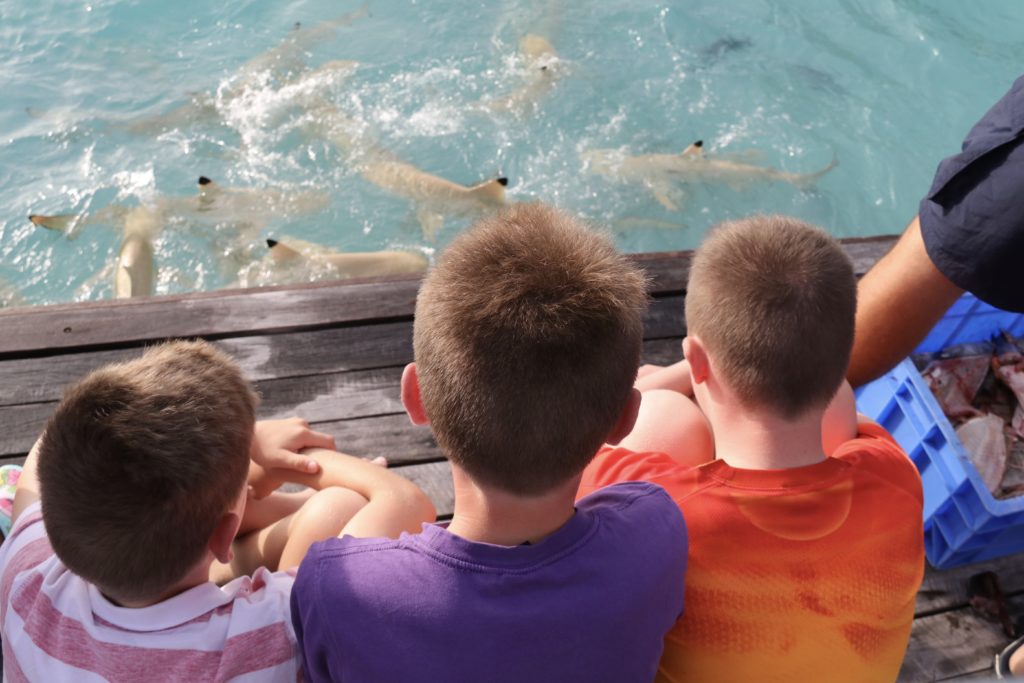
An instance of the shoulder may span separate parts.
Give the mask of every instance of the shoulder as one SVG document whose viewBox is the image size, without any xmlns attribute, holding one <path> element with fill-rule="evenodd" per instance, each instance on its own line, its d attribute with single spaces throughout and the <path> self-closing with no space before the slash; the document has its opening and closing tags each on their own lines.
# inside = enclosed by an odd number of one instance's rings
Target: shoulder
<svg viewBox="0 0 1024 683">
<path fill-rule="evenodd" d="M 620 512 L 628 509 L 635 510 L 635 514 L 655 514 L 673 508 L 678 509 L 673 500 L 662 486 L 643 481 L 626 481 L 604 487 L 578 500 L 577 509 L 595 511 L 609 510 Z"/>
<path fill-rule="evenodd" d="M 605 487 L 578 500 L 576 510 L 600 517 L 603 525 L 638 530 L 644 536 L 663 535 L 668 538 L 681 539 L 685 544 L 686 530 L 684 518 L 679 506 L 661 486 L 646 482 L 624 482 Z"/>
<path fill-rule="evenodd" d="M 699 477 L 697 469 L 678 463 L 666 454 L 654 452 L 636 452 L 622 448 L 603 446 L 584 471 L 579 492 L 580 497 L 593 493 L 602 487 L 621 482 L 648 482 L 656 484 L 665 489 L 671 497 L 677 500 L 689 494 Z"/>
<path fill-rule="evenodd" d="M 880 425 L 868 422 L 859 424 L 857 437 L 841 445 L 832 456 L 849 463 L 860 474 L 877 478 L 882 484 L 899 490 L 919 501 L 923 501 L 923 495 L 920 475 L 912 461 L 889 433 Z"/>
<path fill-rule="evenodd" d="M 313 544 L 298 569 L 293 590 L 293 603 L 300 604 L 305 601 L 319 599 L 325 586 L 333 590 L 343 583 L 352 584 L 356 581 L 379 575 L 378 569 L 389 563 L 387 557 L 406 554 L 408 546 L 408 534 L 403 533 L 399 539 L 377 538 L 357 538 L 349 536 L 328 539 Z M 338 573 L 335 568 L 345 566 L 347 582 L 333 580 Z"/>
</svg>

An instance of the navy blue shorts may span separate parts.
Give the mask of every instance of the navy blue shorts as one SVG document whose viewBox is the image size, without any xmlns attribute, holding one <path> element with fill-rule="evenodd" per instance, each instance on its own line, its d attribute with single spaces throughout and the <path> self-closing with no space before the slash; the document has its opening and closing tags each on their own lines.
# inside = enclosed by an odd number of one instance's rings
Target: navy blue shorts
<svg viewBox="0 0 1024 683">
<path fill-rule="evenodd" d="M 1024 76 L 1014 83 L 1009 92 L 986 113 L 966 136 L 959 154 L 944 159 L 939 165 L 929 193 L 920 203 L 919 217 L 926 250 L 939 271 L 961 288 L 971 292 L 984 301 L 1003 309 L 1024 312 L 1024 134 Z"/>
</svg>

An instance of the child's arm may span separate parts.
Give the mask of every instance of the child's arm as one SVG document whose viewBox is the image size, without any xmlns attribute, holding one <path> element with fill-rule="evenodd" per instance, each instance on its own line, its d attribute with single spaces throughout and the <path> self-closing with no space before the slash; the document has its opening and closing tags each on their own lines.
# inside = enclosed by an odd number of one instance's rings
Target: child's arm
<svg viewBox="0 0 1024 683">
<path fill-rule="evenodd" d="M 663 367 L 651 365 L 643 366 L 640 370 L 644 370 L 634 384 L 634 388 L 642 392 L 660 389 L 674 391 L 693 398 L 693 388 L 689 363 L 684 359 L 671 365 Z"/>
<path fill-rule="evenodd" d="M 37 470 L 38 453 L 41 437 L 33 446 L 24 464 L 17 483 L 15 496 L 12 509 L 12 526 L 24 510 L 40 498 Z"/>
<path fill-rule="evenodd" d="M 311 430 L 306 420 L 296 417 L 284 419 L 256 421 L 250 455 L 251 460 L 256 466 L 250 468 L 249 484 L 255 498 L 262 498 L 278 487 L 282 482 L 282 478 L 268 475 L 271 470 L 291 470 L 312 474 L 318 471 L 319 466 L 315 460 L 301 453 L 301 449 L 312 448 L 336 449 L 333 436 Z"/>
<path fill-rule="evenodd" d="M 437 515 L 434 506 L 426 495 L 417 485 L 385 468 L 360 458 L 322 449 L 310 449 L 305 453 L 317 461 L 321 470 L 315 474 L 289 473 L 289 480 L 321 490 L 330 486 L 340 486 L 356 492 L 368 501 L 367 505 L 346 524 L 339 535 L 350 535 L 360 537 L 388 536 L 396 537 L 403 531 L 418 532 L 423 521 L 433 521 Z"/>
<path fill-rule="evenodd" d="M 433 522 L 436 514 L 432 503 L 415 484 L 374 462 L 317 448 L 306 453 L 320 464 L 320 472 L 312 475 L 299 473 L 293 470 L 276 470 L 268 474 L 320 490 L 296 512 L 263 529 L 250 534 L 236 544 L 236 556 L 232 566 L 235 576 L 249 573 L 260 565 L 287 569 L 297 566 L 313 543 L 335 536 L 348 535 L 359 537 L 397 536 L 403 531 L 418 532 L 423 522 Z"/>
</svg>

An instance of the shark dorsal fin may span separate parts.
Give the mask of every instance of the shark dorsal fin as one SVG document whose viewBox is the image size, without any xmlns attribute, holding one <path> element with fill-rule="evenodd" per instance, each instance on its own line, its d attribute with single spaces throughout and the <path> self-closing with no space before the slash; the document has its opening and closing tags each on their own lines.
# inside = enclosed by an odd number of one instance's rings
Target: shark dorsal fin
<svg viewBox="0 0 1024 683">
<path fill-rule="evenodd" d="M 703 157 L 703 140 L 698 140 L 686 147 L 681 153 L 682 156 L 690 156 Z"/>
</svg>

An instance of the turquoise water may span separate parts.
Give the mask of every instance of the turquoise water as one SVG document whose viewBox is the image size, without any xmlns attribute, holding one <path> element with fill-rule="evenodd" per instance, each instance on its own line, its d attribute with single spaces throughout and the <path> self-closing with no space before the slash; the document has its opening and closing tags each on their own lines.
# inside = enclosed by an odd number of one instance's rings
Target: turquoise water
<svg viewBox="0 0 1024 683">
<path fill-rule="evenodd" d="M 263 237 L 290 235 L 341 250 L 414 249 L 434 254 L 473 218 L 449 216 L 433 244 L 424 238 L 412 203 L 366 181 L 350 156 L 317 133 L 310 102 L 333 104 L 382 148 L 421 168 L 466 185 L 507 174 L 509 200 L 545 199 L 612 229 L 621 247 L 632 252 L 693 248 L 713 223 L 757 211 L 789 213 L 819 224 L 840 236 L 898 233 L 912 215 L 940 159 L 956 149 L 966 130 L 1010 85 L 1024 61 L 1024 3 L 1014 0 L 968 3 L 957 0 L 735 0 L 646 4 L 621 0 L 581 3 L 529 0 L 484 3 L 372 2 L 366 15 L 267 70 L 257 65 L 238 72 L 248 60 L 325 21 L 358 9 L 359 3 L 317 0 L 283 3 L 250 0 L 155 2 L 41 0 L 0 4 L 0 299 L 33 304 L 111 297 L 110 273 L 120 242 L 117 221 L 81 226 L 73 239 L 29 224 L 27 214 L 96 211 L 111 204 L 156 206 L 165 198 L 193 195 L 199 174 L 231 187 L 267 189 L 280 196 L 322 192 L 327 207 L 288 216 L 286 211 L 230 213 L 165 212 L 155 241 L 159 295 L 294 278 L 263 265 Z M 689 184 L 683 188 L 677 213 L 662 207 L 645 187 L 594 174 L 582 159 L 587 150 L 609 148 L 632 154 L 678 152 L 699 137 L 708 154 L 796 172 L 817 171 L 836 157 L 840 165 L 807 190 L 785 183 L 738 186 Z M 537 73 L 516 47 L 528 32 L 546 36 L 556 51 L 553 85 L 530 112 L 493 112 L 481 103 L 524 87 Z M 294 78 L 330 60 L 356 60 L 355 72 L 336 71 L 294 88 Z M 210 103 L 200 116 L 170 116 L 194 98 Z"/>
</svg>

